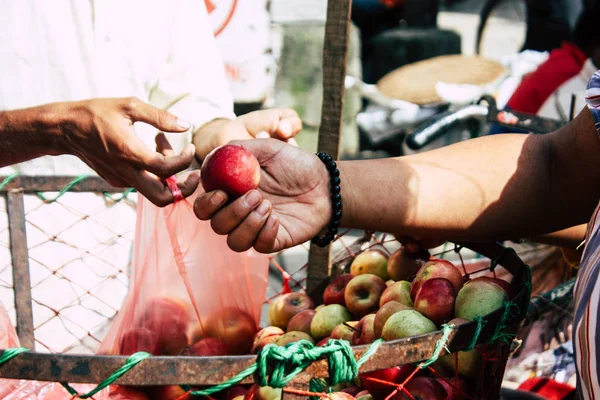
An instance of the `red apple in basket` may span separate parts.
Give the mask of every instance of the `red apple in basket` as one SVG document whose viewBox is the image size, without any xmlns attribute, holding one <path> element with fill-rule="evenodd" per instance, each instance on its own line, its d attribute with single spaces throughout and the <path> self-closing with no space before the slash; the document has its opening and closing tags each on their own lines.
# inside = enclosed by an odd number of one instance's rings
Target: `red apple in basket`
<svg viewBox="0 0 600 400">
<path fill-rule="evenodd" d="M 430 258 L 430 253 L 426 250 L 421 250 L 417 252 L 411 252 L 406 247 L 402 247 L 389 257 L 387 265 L 387 270 L 389 277 L 395 281 L 399 281 L 404 280 L 409 281 L 413 279 L 419 270 Z"/>
<path fill-rule="evenodd" d="M 243 400 L 243 399 L 248 391 L 245 387 L 237 385 L 232 387 L 226 392 L 226 394 L 224 400 Z"/>
<path fill-rule="evenodd" d="M 395 390 L 394 386 L 389 385 L 371 380 L 371 378 L 391 383 L 400 384 L 414 371 L 415 366 L 405 365 L 404 366 L 394 367 L 361 374 L 359 377 L 363 386 L 376 400 L 380 400 L 384 399 Z"/>
<path fill-rule="evenodd" d="M 178 355 L 188 344 L 187 332 L 189 324 L 189 308 L 186 302 L 181 299 L 173 297 L 156 297 L 145 303 L 143 311 L 136 319 L 135 326 L 148 329 L 158 334 L 158 339 L 162 355 Z"/>
<path fill-rule="evenodd" d="M 253 317 L 243 310 L 236 308 L 226 308 L 217 312 L 208 318 L 205 327 L 206 337 L 211 337 L 220 339 L 226 346 L 230 355 L 243 355 L 249 353 L 253 345 L 254 338 L 258 330 L 257 325 Z"/>
<path fill-rule="evenodd" d="M 311 336 L 304 332 L 296 332 L 292 331 L 284 334 L 277 339 L 274 343 L 278 346 L 284 346 L 290 343 L 299 342 L 297 341 L 304 340 L 308 341 L 314 345 L 314 340 Z"/>
<path fill-rule="evenodd" d="M 422 283 L 426 280 L 433 278 L 444 278 L 449 280 L 455 288 L 456 294 L 463 287 L 463 276 L 459 269 L 454 264 L 449 261 L 441 259 L 432 259 L 423 265 L 412 282 L 411 291 L 411 297 L 414 303 L 416 295 Z"/>
<path fill-rule="evenodd" d="M 355 329 L 353 333 L 352 344 L 357 345 L 369 344 L 373 342 L 377 339 L 374 329 L 374 321 L 376 314 L 369 314 L 364 316 L 354 328 Z"/>
<path fill-rule="evenodd" d="M 217 338 L 208 337 L 200 340 L 195 343 L 187 349 L 184 353 L 184 355 L 191 356 L 205 357 L 212 356 L 223 356 L 228 355 L 228 350 L 226 345 L 221 340 Z"/>
<path fill-rule="evenodd" d="M 454 314 L 454 307 L 456 295 L 454 287 L 450 281 L 444 278 L 432 278 L 423 282 L 416 295 L 414 306 L 415 310 L 420 312 L 424 316 L 428 318 L 438 326 L 452 318 Z"/>
<path fill-rule="evenodd" d="M 447 400 L 447 394 L 445 389 L 439 382 L 432 378 L 426 377 L 414 377 L 405 385 L 405 389 L 410 393 L 414 400 Z M 403 391 L 399 391 L 393 398 L 395 400 L 406 400 L 411 398 Z"/>
<path fill-rule="evenodd" d="M 207 192 L 219 189 L 225 191 L 232 200 L 239 197 L 249 191 L 258 187 L 260 181 L 261 171 L 259 162 L 253 154 L 244 148 L 238 145 L 225 145 L 217 148 L 210 152 L 206 157 L 201 167 L 201 179 L 203 188 Z"/>
<path fill-rule="evenodd" d="M 279 339 L 285 332 L 281 329 L 277 327 L 269 326 L 259 331 L 255 336 L 253 345 L 250 353 L 257 354 L 263 348 L 268 344 L 273 343 Z"/>
<path fill-rule="evenodd" d="M 338 392 L 328 393 L 326 397 L 327 398 L 331 400 L 356 400 L 356 398 L 348 393 L 340 391 Z"/>
<path fill-rule="evenodd" d="M 382 332 L 382 338 L 386 341 L 390 341 L 434 332 L 438 329 L 433 322 L 415 310 L 404 310 L 396 313 L 389 317 L 384 326 Z"/>
<path fill-rule="evenodd" d="M 145 391 L 148 393 L 150 400 L 175 400 L 180 398 L 186 394 L 186 391 L 177 385 L 169 385 L 167 386 L 158 386 L 149 388 Z"/>
<path fill-rule="evenodd" d="M 467 399 L 466 395 L 470 392 L 468 385 L 464 379 L 458 376 L 454 377 L 448 378 L 435 378 L 445 389 L 448 397 L 448 399 L 457 400 L 463 400 Z"/>
<path fill-rule="evenodd" d="M 314 304 L 311 298 L 303 293 L 290 293 L 277 297 L 271 304 L 269 308 L 269 313 L 268 313 L 270 325 L 286 330 L 289 321 L 297 314 L 307 309 L 314 309 Z"/>
<path fill-rule="evenodd" d="M 344 323 L 340 324 L 334 328 L 331 334 L 331 338 L 335 339 L 346 340 L 352 344 L 353 340 L 353 336 L 355 331 L 356 326 L 359 324 L 359 321 L 351 321 Z"/>
<path fill-rule="evenodd" d="M 398 281 L 387 287 L 382 294 L 379 303 L 380 307 L 388 302 L 392 301 L 396 301 L 411 307 L 413 306 L 413 302 L 410 295 L 411 287 L 411 283 L 407 281 Z"/>
<path fill-rule="evenodd" d="M 330 339 L 333 339 L 329 336 L 320 340 L 315 346 L 318 347 L 325 347 L 328 343 Z"/>
<path fill-rule="evenodd" d="M 387 287 L 385 281 L 376 275 L 370 274 L 364 274 L 354 277 L 348 284 L 345 291 L 345 301 L 347 309 L 356 317 L 362 317 L 372 312 L 376 312 L 379 307 L 379 301 L 383 292 Z"/>
<path fill-rule="evenodd" d="M 325 289 L 323 293 L 323 302 L 325 305 L 334 304 L 339 304 L 345 306 L 345 302 L 344 295 L 345 289 L 348 283 L 354 276 L 350 274 L 342 274 L 331 281 Z"/>
<path fill-rule="evenodd" d="M 287 332 L 296 331 L 306 332 L 304 333 L 310 334 L 310 326 L 313 318 L 316 313 L 316 311 L 312 309 L 309 309 L 302 311 L 291 318 L 287 326 Z"/>
<path fill-rule="evenodd" d="M 109 400 L 149 400 L 148 396 L 143 392 L 137 389 L 121 386 L 110 386 L 109 393 Z M 64 394 L 62 398 L 65 398 Z"/>
<path fill-rule="evenodd" d="M 480 281 L 485 281 L 496 284 L 502 287 L 505 291 L 509 297 L 512 297 L 512 289 L 509 283 L 506 281 L 502 279 L 489 276 L 482 276 L 470 280 L 465 283 L 465 285 L 475 282 Z"/>
<path fill-rule="evenodd" d="M 159 341 L 158 334 L 146 328 L 136 328 L 124 332 L 119 341 L 119 354 L 128 356 L 138 352 L 146 352 L 155 355 L 161 355 L 161 348 L 159 345 Z"/>
<path fill-rule="evenodd" d="M 380 250 L 372 249 L 363 252 L 356 256 L 350 267 L 351 275 L 356 276 L 363 274 L 372 274 L 379 277 L 385 281 L 389 279 L 387 271 L 387 262 L 388 256 Z"/>
<path fill-rule="evenodd" d="M 282 389 L 277 389 L 267 386 L 262 387 L 255 383 L 246 393 L 244 400 L 280 400 L 282 397 Z"/>
<path fill-rule="evenodd" d="M 353 386 L 340 390 L 343 392 L 355 397 L 358 393 L 362 392 L 363 390 L 361 387 Z"/>
<path fill-rule="evenodd" d="M 395 301 L 391 301 L 384 304 L 377 312 L 374 321 L 374 333 L 376 338 L 380 338 L 382 333 L 383 328 L 388 318 L 397 312 L 405 310 L 409 310 L 413 308 Z"/>
</svg>

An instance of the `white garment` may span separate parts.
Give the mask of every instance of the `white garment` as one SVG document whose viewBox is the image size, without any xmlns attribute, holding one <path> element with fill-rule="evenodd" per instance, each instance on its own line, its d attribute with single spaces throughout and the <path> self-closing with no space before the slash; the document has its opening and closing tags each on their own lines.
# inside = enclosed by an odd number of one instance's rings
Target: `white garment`
<svg viewBox="0 0 600 400">
<path fill-rule="evenodd" d="M 589 57 L 585 62 L 580 72 L 576 75 L 564 83 L 547 99 L 536 115 L 549 118 L 563 120 L 568 120 L 570 115 L 572 96 L 574 93 L 576 97 L 574 116 L 577 116 L 586 105 L 585 96 L 585 92 L 589 81 L 594 74 L 598 69 L 593 63 Z"/>
<path fill-rule="evenodd" d="M 80 100 L 96 97 L 118 97 L 135 96 L 158 107 L 167 109 L 176 115 L 192 122 L 194 129 L 217 117 L 234 118 L 232 101 L 225 75 L 222 60 L 216 45 L 203 0 L 2 0 L 0 7 L 0 110 L 9 110 L 60 101 Z M 5 175 L 15 170 L 26 174 L 75 174 L 91 172 L 84 164 L 69 156 L 45 157 L 1 170 L 0 174 Z M 155 129 L 139 122 L 135 128 L 150 148 L 154 148 Z M 176 150 L 190 142 L 190 133 L 169 135 L 169 139 Z"/>
<path fill-rule="evenodd" d="M 176 151 L 182 148 L 192 139 L 190 132 L 217 117 L 235 118 L 222 61 L 218 52 L 203 0 L 1 0 L 0 8 L 0 110 L 18 109 L 52 102 L 81 100 L 90 98 L 135 96 L 191 122 L 194 127 L 186 134 L 167 135 Z M 83 340 L 90 348 L 76 347 L 70 351 L 91 352 L 98 343 L 88 337 L 88 332 L 101 335 L 107 320 L 118 310 L 127 291 L 128 280 L 123 271 L 127 271 L 135 224 L 135 208 L 124 202 L 113 205 L 97 193 L 68 193 L 55 204 L 44 205 L 35 195 L 25 196 L 35 332 L 38 351 L 63 351 Z M 39 159 L 0 169 L 0 175 L 8 175 L 15 171 L 29 175 L 73 175 L 96 174 L 75 156 L 40 157 Z M 0 300 L 14 317 L 11 270 L 3 267 L 10 264 L 5 213 L 0 199 L 0 245 Z M 136 123 L 136 132 L 150 148 L 154 148 L 155 129 L 146 124 Z M 55 317 L 54 310 L 60 311 L 60 318 Z"/>
</svg>

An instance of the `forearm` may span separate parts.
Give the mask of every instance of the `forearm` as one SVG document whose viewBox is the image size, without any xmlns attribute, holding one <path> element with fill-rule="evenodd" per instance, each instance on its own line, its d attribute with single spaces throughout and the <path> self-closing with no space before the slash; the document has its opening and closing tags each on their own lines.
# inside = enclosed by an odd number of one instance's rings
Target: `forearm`
<svg viewBox="0 0 600 400">
<path fill-rule="evenodd" d="M 580 197 L 581 187 L 570 191 L 563 185 L 568 177 L 558 174 L 554 164 L 561 160 L 553 160 L 550 137 L 546 135 L 497 135 L 471 140 L 428 152 L 394 159 L 340 162 L 344 211 L 342 225 L 404 234 L 470 241 L 516 239 L 556 231 L 585 222 L 593 210 L 594 203 Z"/>
<path fill-rule="evenodd" d="M 2 167 L 29 160 L 46 155 L 55 155 L 60 154 L 59 142 L 61 135 L 61 116 L 64 111 L 61 104 L 51 104 L 31 108 L 7 111 L 0 111 L 0 167 Z"/>
<path fill-rule="evenodd" d="M 575 249 L 580 245 L 585 238 L 587 228 L 587 224 L 582 224 L 577 226 L 576 226 L 548 234 L 538 236 L 530 238 L 534 242 Z"/>
<path fill-rule="evenodd" d="M 211 121 L 205 124 L 194 132 L 192 140 L 196 148 L 196 158 L 201 163 L 208 153 L 217 147 L 225 144 L 222 140 L 223 136 L 219 134 L 224 125 L 231 121 L 230 119 L 220 118 Z"/>
</svg>

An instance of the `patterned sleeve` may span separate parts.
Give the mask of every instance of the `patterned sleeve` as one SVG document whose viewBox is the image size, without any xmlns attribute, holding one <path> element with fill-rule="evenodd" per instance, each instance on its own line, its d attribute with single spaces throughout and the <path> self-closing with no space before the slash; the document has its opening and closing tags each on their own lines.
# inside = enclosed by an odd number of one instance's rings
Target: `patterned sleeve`
<svg viewBox="0 0 600 400">
<path fill-rule="evenodd" d="M 589 80 L 586 92 L 586 102 L 588 107 L 592 113 L 597 131 L 600 133 L 600 70 L 595 72 L 591 79 Z"/>
</svg>

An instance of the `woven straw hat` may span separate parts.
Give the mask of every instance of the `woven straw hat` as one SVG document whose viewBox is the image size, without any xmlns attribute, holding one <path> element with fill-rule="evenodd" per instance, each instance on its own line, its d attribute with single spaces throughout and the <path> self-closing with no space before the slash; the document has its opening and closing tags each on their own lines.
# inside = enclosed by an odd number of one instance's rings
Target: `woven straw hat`
<svg viewBox="0 0 600 400">
<path fill-rule="evenodd" d="M 441 56 L 410 64 L 397 69 L 385 75 L 376 85 L 380 92 L 389 97 L 406 101 L 420 105 L 425 105 L 442 101 L 435 88 L 437 82 L 441 82 L 460 84 L 470 84 L 483 86 L 494 82 L 507 73 L 506 67 L 496 61 L 477 56 L 450 55 Z"/>
</svg>

